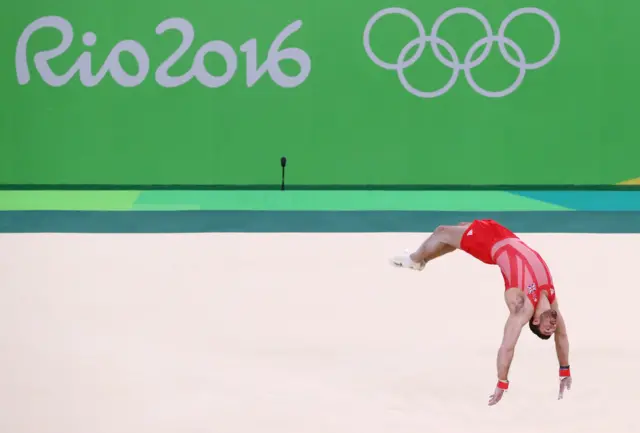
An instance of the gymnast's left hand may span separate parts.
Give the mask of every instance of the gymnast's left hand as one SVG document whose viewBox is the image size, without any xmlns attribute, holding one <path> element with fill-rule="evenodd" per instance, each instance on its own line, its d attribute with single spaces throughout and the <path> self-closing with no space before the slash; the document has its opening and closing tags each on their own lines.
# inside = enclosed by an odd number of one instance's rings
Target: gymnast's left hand
<svg viewBox="0 0 640 433">
<path fill-rule="evenodd" d="M 494 393 L 489 397 L 489 401 L 488 406 L 492 406 L 498 403 L 502 398 L 504 394 L 505 390 L 498 387 L 496 387 Z"/>
</svg>

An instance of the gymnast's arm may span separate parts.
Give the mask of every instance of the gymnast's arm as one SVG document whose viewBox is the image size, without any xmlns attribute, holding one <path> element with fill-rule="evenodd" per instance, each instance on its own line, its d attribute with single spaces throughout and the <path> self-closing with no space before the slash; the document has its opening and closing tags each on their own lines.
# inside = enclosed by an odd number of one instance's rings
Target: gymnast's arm
<svg viewBox="0 0 640 433">
<path fill-rule="evenodd" d="M 523 326 L 527 323 L 526 316 L 521 313 L 511 313 L 505 325 L 503 340 L 498 352 L 497 361 L 497 371 L 499 380 L 508 380 L 508 373 L 515 351 L 515 347 L 521 333 Z"/>
<path fill-rule="evenodd" d="M 557 313 L 557 325 L 556 330 L 554 336 L 556 349 L 558 360 L 560 366 L 569 366 L 569 343 L 566 326 L 564 319 L 557 306 L 557 302 L 554 302 L 553 308 Z"/>
<path fill-rule="evenodd" d="M 498 352 L 497 361 L 497 371 L 499 380 L 508 380 L 508 373 L 514 354 L 516 345 L 524 325 L 528 322 L 524 296 L 521 292 L 517 292 L 516 296 L 507 299 L 507 303 L 510 313 L 505 325 L 503 339 Z"/>
</svg>

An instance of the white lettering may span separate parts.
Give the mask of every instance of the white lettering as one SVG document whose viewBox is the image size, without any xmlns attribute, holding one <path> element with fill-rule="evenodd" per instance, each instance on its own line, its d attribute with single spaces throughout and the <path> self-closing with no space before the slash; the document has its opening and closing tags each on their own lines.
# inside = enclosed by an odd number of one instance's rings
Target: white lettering
<svg viewBox="0 0 640 433">
<path fill-rule="evenodd" d="M 177 50 L 158 67 L 155 76 L 156 80 L 161 86 L 169 88 L 184 85 L 193 78 L 193 74 L 191 70 L 179 77 L 173 77 L 168 75 L 168 70 L 178 62 L 191 46 L 194 40 L 195 33 L 192 25 L 186 20 L 179 18 L 170 18 L 159 24 L 156 29 L 156 33 L 160 35 L 171 29 L 179 31 L 182 35 L 182 41 Z"/>
<path fill-rule="evenodd" d="M 100 79 L 92 75 L 91 70 L 92 63 L 91 62 L 91 53 L 84 51 L 72 67 L 72 70 L 78 70 L 79 72 L 80 80 L 83 85 L 90 87 L 97 85 L 102 77 L 107 73 L 104 67 L 99 72 Z M 94 46 L 97 41 L 97 37 L 93 32 L 88 32 L 83 35 L 83 42 L 86 46 L 90 47 Z"/>
<path fill-rule="evenodd" d="M 92 73 L 92 56 L 90 51 L 84 51 L 67 72 L 62 75 L 55 74 L 49 66 L 49 61 L 64 54 L 70 47 L 74 38 L 73 26 L 63 18 L 55 16 L 47 16 L 37 20 L 27 26 L 18 40 L 15 57 L 17 78 L 20 85 L 27 85 L 30 81 L 31 77 L 27 55 L 29 42 L 34 33 L 45 28 L 57 29 L 62 35 L 62 42 L 53 49 L 38 52 L 33 56 L 35 68 L 45 83 L 51 86 L 58 87 L 65 85 L 77 74 L 81 83 L 88 88 L 98 85 L 108 73 L 117 84 L 124 87 L 134 87 L 140 85 L 148 77 L 150 66 L 150 58 L 144 46 L 133 40 L 120 41 L 112 49 L 96 75 Z M 182 38 L 180 45 L 168 58 L 161 63 L 155 72 L 155 80 L 161 87 L 170 88 L 181 86 L 196 78 L 198 82 L 209 88 L 217 88 L 225 85 L 233 79 L 238 68 L 238 57 L 233 47 L 226 42 L 221 40 L 207 42 L 196 52 L 190 70 L 180 76 L 169 76 L 169 71 L 190 49 L 195 39 L 195 31 L 190 22 L 182 18 L 169 18 L 158 25 L 154 31 L 160 36 L 169 30 L 178 30 Z M 246 54 L 246 85 L 252 88 L 267 72 L 275 84 L 284 88 L 292 88 L 301 85 L 309 76 L 311 69 L 311 59 L 305 51 L 299 48 L 281 48 L 285 41 L 302 26 L 302 21 L 298 20 L 284 28 L 270 45 L 267 58 L 263 64 L 258 66 L 257 61 L 258 44 L 256 39 L 251 39 L 239 47 L 240 51 Z M 219 76 L 210 74 L 205 65 L 205 56 L 214 53 L 220 55 L 225 62 L 226 68 L 225 73 Z M 138 66 L 136 75 L 131 75 L 125 71 L 120 62 L 120 55 L 126 52 L 134 57 Z M 295 76 L 290 76 L 281 71 L 280 64 L 284 59 L 296 62 L 300 70 Z M 83 44 L 87 47 L 94 47 L 98 40 L 96 34 L 87 31 L 82 37 Z"/>
<path fill-rule="evenodd" d="M 237 59 L 236 54 L 231 46 L 225 42 L 221 41 L 213 41 L 206 44 L 200 48 L 195 57 L 192 71 L 200 83 L 208 87 L 213 88 L 221 87 L 229 82 L 234 75 L 237 69 Z M 213 76 L 209 74 L 204 63 L 205 57 L 209 53 L 218 53 L 223 57 L 226 63 L 227 67 L 225 74 L 219 77 Z"/>
<path fill-rule="evenodd" d="M 73 29 L 69 22 L 60 17 L 48 16 L 39 19 L 30 24 L 23 32 L 18 41 L 16 52 L 16 71 L 19 84 L 24 85 L 30 81 L 30 73 L 27 60 L 27 50 L 28 42 L 32 35 L 37 31 L 44 28 L 55 28 L 61 32 L 63 39 L 59 46 L 51 50 L 39 52 L 35 55 L 34 60 L 36 68 L 45 82 L 51 86 L 58 87 L 67 83 L 76 72 L 75 65 L 63 76 L 56 75 L 49 67 L 48 61 L 64 53 L 71 45 L 73 38 Z"/>
<path fill-rule="evenodd" d="M 252 87 L 267 71 L 273 81 L 280 86 L 286 88 L 290 88 L 295 87 L 303 83 L 310 74 L 311 66 L 311 60 L 307 53 L 298 48 L 288 48 L 281 50 L 280 48 L 284 41 L 292 34 L 300 29 L 302 25 L 302 21 L 298 20 L 286 27 L 276 38 L 271 45 L 268 53 L 267 60 L 259 67 L 257 67 L 257 42 L 254 38 L 241 46 L 241 50 L 247 54 L 247 86 Z M 284 60 L 292 60 L 298 63 L 300 71 L 296 76 L 291 77 L 283 73 L 280 68 L 280 62 Z"/>
<path fill-rule="evenodd" d="M 106 60 L 103 68 L 109 71 L 114 80 L 123 87 L 135 87 L 142 83 L 146 78 L 149 71 L 150 61 L 146 51 L 142 45 L 136 41 L 132 40 L 126 40 L 118 43 L 112 50 Z M 138 65 L 138 71 L 136 75 L 132 76 L 127 73 L 122 67 L 120 63 L 120 54 L 126 52 L 134 56 Z M 99 81 L 103 77 L 97 77 Z"/>
</svg>

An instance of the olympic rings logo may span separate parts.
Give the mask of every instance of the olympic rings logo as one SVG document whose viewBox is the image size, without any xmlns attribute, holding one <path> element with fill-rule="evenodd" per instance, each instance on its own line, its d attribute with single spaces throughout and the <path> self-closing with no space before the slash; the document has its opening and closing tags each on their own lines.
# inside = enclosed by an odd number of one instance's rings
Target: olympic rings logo
<svg viewBox="0 0 640 433">
<path fill-rule="evenodd" d="M 497 35 L 495 35 L 487 18 L 479 12 L 471 8 L 459 7 L 448 10 L 437 18 L 431 29 L 431 33 L 427 35 L 424 26 L 417 16 L 408 10 L 401 8 L 394 7 L 381 10 L 371 17 L 364 30 L 364 47 L 370 59 L 379 66 L 387 70 L 395 70 L 401 83 L 407 91 L 420 98 L 436 98 L 448 92 L 455 84 L 462 70 L 470 86 L 479 94 L 491 98 L 504 97 L 514 92 L 522 83 L 527 71 L 539 69 L 548 64 L 558 52 L 560 43 L 560 29 L 554 18 L 546 12 L 535 7 L 520 8 L 509 14 L 501 23 Z M 399 55 L 396 63 L 387 63 L 378 58 L 371 48 L 370 35 L 372 28 L 382 17 L 395 14 L 405 16 L 411 20 L 418 28 L 419 36 L 405 45 Z M 545 19 L 552 27 L 554 38 L 552 49 L 546 57 L 536 63 L 527 63 L 523 50 L 511 39 L 504 35 L 509 24 L 517 17 L 526 14 L 537 15 Z M 452 76 L 442 88 L 434 91 L 422 91 L 412 86 L 405 77 L 404 70 L 414 64 L 421 56 L 427 43 L 430 43 L 434 55 L 444 65 L 452 70 Z M 446 19 L 458 14 L 466 14 L 477 18 L 483 26 L 487 35 L 473 44 L 466 54 L 462 63 L 455 50 L 448 42 L 437 35 L 440 27 Z M 484 62 L 489 55 L 494 42 L 496 42 L 504 59 L 511 65 L 519 69 L 519 73 L 515 81 L 506 89 L 499 91 L 490 91 L 481 87 L 475 82 L 471 70 Z M 515 52 L 517 59 L 512 58 L 505 46 L 509 46 Z M 408 52 L 417 46 L 417 51 L 411 58 L 407 59 Z M 484 49 L 478 58 L 473 60 L 474 55 L 484 45 Z M 447 51 L 451 60 L 443 56 L 440 46 Z"/>
</svg>

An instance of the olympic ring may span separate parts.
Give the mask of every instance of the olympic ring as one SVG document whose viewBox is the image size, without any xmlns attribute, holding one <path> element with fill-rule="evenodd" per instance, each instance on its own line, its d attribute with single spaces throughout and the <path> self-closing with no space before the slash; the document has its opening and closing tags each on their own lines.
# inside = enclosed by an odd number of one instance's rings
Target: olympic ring
<svg viewBox="0 0 640 433">
<path fill-rule="evenodd" d="M 523 82 L 527 71 L 539 69 L 548 64 L 557 54 L 560 44 L 560 29 L 554 18 L 543 10 L 532 7 L 520 8 L 510 13 L 501 23 L 497 35 L 493 34 L 492 28 L 486 17 L 474 9 L 463 7 L 459 7 L 448 10 L 437 18 L 428 34 L 419 18 L 407 9 L 394 7 L 381 10 L 372 16 L 365 26 L 363 40 L 366 53 L 375 64 L 387 70 L 395 70 L 402 85 L 410 93 L 421 98 L 436 98 L 448 92 L 456 83 L 461 70 L 474 91 L 485 97 L 498 98 L 512 94 Z M 548 22 L 553 30 L 554 40 L 551 50 L 547 56 L 535 63 L 527 63 L 524 52 L 519 45 L 504 35 L 508 26 L 515 18 L 526 14 L 540 16 Z M 399 54 L 396 63 L 388 63 L 383 61 L 373 52 L 370 41 L 372 27 L 383 17 L 388 15 L 401 15 L 410 19 L 416 26 L 419 33 L 418 37 L 407 43 Z M 456 51 L 447 41 L 438 37 L 438 31 L 445 20 L 458 14 L 466 14 L 478 19 L 484 27 L 487 35 L 473 44 L 461 63 Z M 422 55 L 428 42 L 431 46 L 432 52 L 441 63 L 452 70 L 452 76 L 442 88 L 434 91 L 421 91 L 412 86 L 405 77 L 404 70 L 418 61 Z M 509 64 L 519 69 L 518 77 L 509 87 L 500 91 L 491 91 L 478 86 L 472 75 L 472 69 L 484 62 L 489 55 L 494 43 L 497 43 L 501 54 Z M 416 53 L 407 60 L 407 54 L 417 45 Z M 441 51 L 441 46 L 449 53 L 451 60 L 444 57 Z M 473 61 L 473 57 L 483 45 L 484 49 L 478 58 Z M 507 50 L 507 45 L 515 52 L 517 59 L 513 58 Z"/>
</svg>

